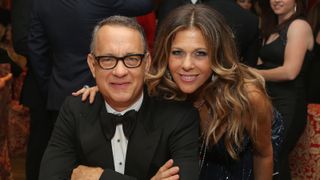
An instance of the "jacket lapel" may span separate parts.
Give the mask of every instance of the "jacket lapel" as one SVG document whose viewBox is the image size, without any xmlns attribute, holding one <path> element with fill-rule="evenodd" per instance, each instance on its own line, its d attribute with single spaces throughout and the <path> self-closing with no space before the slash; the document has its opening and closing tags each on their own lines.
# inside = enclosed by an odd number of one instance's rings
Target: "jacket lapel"
<svg viewBox="0 0 320 180">
<path fill-rule="evenodd" d="M 82 117 L 84 118 L 81 122 L 79 134 L 81 142 L 81 146 L 83 150 L 85 161 L 88 165 L 92 165 L 110 169 L 114 170 L 114 164 L 111 143 L 111 141 L 105 138 L 102 128 L 101 123 L 104 119 L 103 114 L 104 116 L 105 107 L 103 99 L 101 94 L 97 94 L 94 105 L 90 105 L 88 112 L 83 114 Z"/>
<path fill-rule="evenodd" d="M 128 146 L 127 151 L 125 169 L 125 174 L 130 175 L 136 177 L 140 177 L 142 179 L 146 179 L 146 176 L 149 175 L 150 171 L 151 162 L 153 158 L 159 142 L 161 136 L 162 130 L 160 129 L 155 129 L 153 124 L 152 113 L 152 103 L 147 95 L 144 96 L 144 101 L 138 114 L 138 120 L 135 128 L 128 142 Z"/>
</svg>

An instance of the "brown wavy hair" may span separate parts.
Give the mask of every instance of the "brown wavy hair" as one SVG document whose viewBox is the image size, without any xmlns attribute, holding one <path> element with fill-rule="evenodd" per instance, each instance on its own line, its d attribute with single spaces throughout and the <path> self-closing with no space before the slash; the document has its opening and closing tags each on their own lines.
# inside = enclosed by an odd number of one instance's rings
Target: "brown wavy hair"
<svg viewBox="0 0 320 180">
<path fill-rule="evenodd" d="M 270 0 L 259 0 L 259 4 L 261 8 L 261 27 L 262 37 L 265 41 L 272 33 L 274 33 L 280 30 L 286 26 L 287 24 L 291 22 L 295 19 L 299 17 L 305 17 L 306 13 L 305 12 L 306 7 L 305 9 L 306 3 L 305 5 L 305 0 L 295 0 L 296 6 L 296 10 L 294 14 L 289 18 L 285 21 L 280 24 L 278 24 L 278 17 L 273 11 L 270 5 Z"/>
<path fill-rule="evenodd" d="M 216 144 L 218 141 L 217 134 L 217 130 L 222 124 L 227 123 L 227 128 L 224 136 L 224 142 L 228 152 L 234 159 L 238 158 L 236 149 L 241 149 L 244 133 L 244 118 L 251 118 L 251 130 L 256 132 L 257 122 L 257 118 L 255 112 L 251 109 L 248 92 L 247 85 L 252 85 L 260 92 L 267 97 L 264 86 L 264 81 L 262 77 L 256 73 L 252 71 L 246 66 L 239 63 L 233 34 L 230 28 L 226 23 L 223 17 L 216 11 L 210 7 L 205 5 L 190 5 L 182 6 L 171 12 L 163 22 L 158 31 L 154 48 L 153 59 L 150 71 L 147 77 L 146 81 L 150 95 L 163 97 L 167 99 L 184 100 L 194 100 L 194 96 L 201 95 L 205 101 L 205 104 L 211 113 L 208 113 L 211 119 L 202 131 L 207 144 Z M 172 42 L 177 32 L 194 27 L 198 28 L 202 33 L 205 39 L 212 65 L 211 68 L 215 77 L 217 77 L 215 81 L 208 80 L 197 92 L 188 95 L 182 92 L 170 76 L 168 65 L 168 61 L 171 49 Z"/>
</svg>

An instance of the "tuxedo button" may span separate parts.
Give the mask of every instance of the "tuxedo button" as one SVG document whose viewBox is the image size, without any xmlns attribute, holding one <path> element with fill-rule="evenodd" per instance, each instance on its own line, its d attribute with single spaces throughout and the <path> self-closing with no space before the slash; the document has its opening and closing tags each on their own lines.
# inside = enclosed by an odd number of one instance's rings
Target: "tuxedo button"
<svg viewBox="0 0 320 180">
<path fill-rule="evenodd" d="M 117 142 L 120 142 L 120 139 L 117 139 Z"/>
<path fill-rule="evenodd" d="M 122 165 L 122 162 L 120 162 L 119 165 Z"/>
</svg>

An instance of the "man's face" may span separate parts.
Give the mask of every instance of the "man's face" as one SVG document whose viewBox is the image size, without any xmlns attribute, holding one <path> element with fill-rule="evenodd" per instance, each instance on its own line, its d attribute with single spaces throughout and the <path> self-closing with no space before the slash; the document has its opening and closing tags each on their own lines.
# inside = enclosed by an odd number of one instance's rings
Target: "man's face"
<svg viewBox="0 0 320 180">
<path fill-rule="evenodd" d="M 143 59 L 141 65 L 135 68 L 127 68 L 120 59 L 119 63 L 113 69 L 105 70 L 100 67 L 92 54 L 89 54 L 87 59 L 91 71 L 96 80 L 97 85 L 104 98 L 111 107 L 118 111 L 124 110 L 137 101 L 142 94 L 143 88 L 145 71 L 148 70 L 150 62 L 150 56 L 148 55 Z M 94 56 L 112 56 L 121 57 L 132 54 L 143 54 L 144 51 L 142 39 L 138 31 L 126 27 L 105 25 L 97 32 Z"/>
</svg>

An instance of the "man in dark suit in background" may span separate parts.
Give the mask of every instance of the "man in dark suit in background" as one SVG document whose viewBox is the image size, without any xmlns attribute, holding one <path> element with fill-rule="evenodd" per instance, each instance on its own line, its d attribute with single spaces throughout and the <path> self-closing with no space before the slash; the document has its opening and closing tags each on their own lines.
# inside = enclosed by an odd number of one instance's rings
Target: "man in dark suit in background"
<svg viewBox="0 0 320 180">
<path fill-rule="evenodd" d="M 27 60 L 27 74 L 22 87 L 21 96 L 20 102 L 29 108 L 30 120 L 30 130 L 26 156 L 26 180 L 37 180 L 38 178 L 39 171 L 41 159 L 50 137 L 53 126 L 53 124 L 49 117 L 46 107 L 46 99 L 40 95 L 40 88 L 36 81 L 34 72 L 30 64 L 30 61 Z M 31 8 L 32 8 L 33 0 L 12 0 L 12 29 L 13 45 L 16 52 L 28 58 L 29 48 L 28 50 L 27 43 L 30 22 Z"/>
<path fill-rule="evenodd" d="M 178 7 L 187 3 L 201 3 L 209 5 L 215 9 L 223 15 L 229 25 L 233 30 L 239 53 L 240 60 L 244 63 L 250 66 L 255 66 L 257 62 L 258 57 L 258 53 L 260 45 L 259 38 L 258 19 L 255 15 L 248 11 L 242 8 L 233 0 L 199 0 L 195 1 L 191 0 L 174 0 L 176 1 L 168 0 L 163 0 L 158 3 L 157 16 L 159 24 L 161 24 L 163 18 L 172 10 Z"/>
<path fill-rule="evenodd" d="M 44 180 L 53 179 L 88 179 L 97 179 L 128 180 L 133 179 L 146 180 L 152 178 L 166 161 L 173 159 L 178 168 L 178 177 L 183 180 L 198 180 L 198 149 L 199 115 L 197 111 L 191 104 L 184 102 L 160 100 L 159 98 L 149 97 L 147 93 L 143 91 L 145 74 L 148 70 L 151 62 L 151 58 L 148 52 L 146 39 L 142 28 L 134 19 L 122 16 L 112 16 L 100 22 L 94 30 L 90 53 L 87 58 L 88 64 L 101 94 L 96 95 L 94 104 L 81 101 L 81 97 L 71 97 L 67 98 L 60 112 L 50 141 L 41 163 L 40 178 Z M 161 179 L 177 173 L 162 173 Z"/>
</svg>

